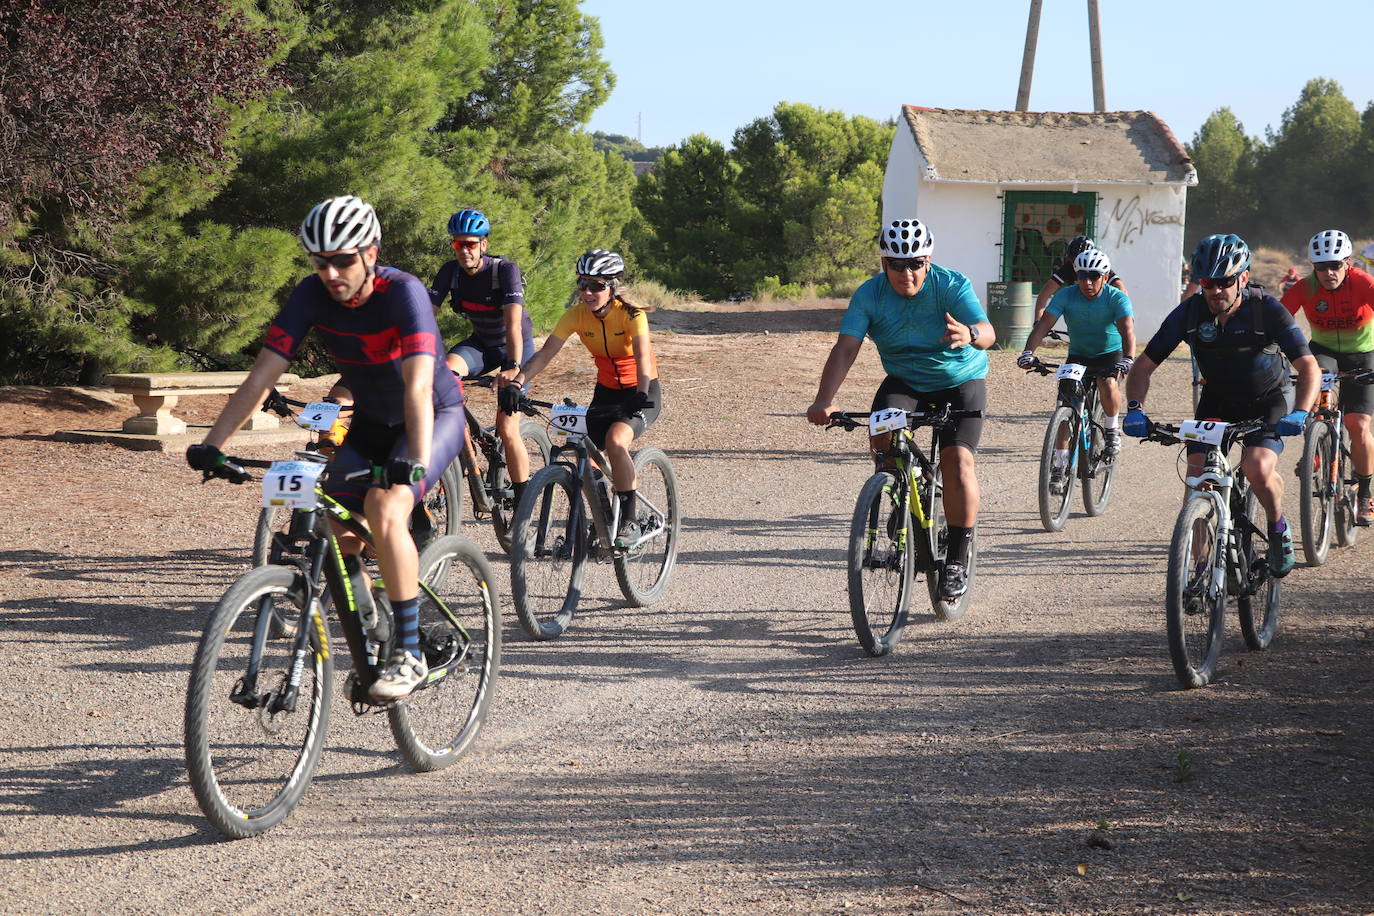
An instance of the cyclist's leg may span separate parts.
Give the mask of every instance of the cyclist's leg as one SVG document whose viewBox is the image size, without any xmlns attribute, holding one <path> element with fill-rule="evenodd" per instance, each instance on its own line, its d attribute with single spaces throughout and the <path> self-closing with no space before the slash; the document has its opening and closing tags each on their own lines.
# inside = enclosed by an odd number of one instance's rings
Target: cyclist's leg
<svg viewBox="0 0 1374 916">
<path fill-rule="evenodd" d="M 1374 472 L 1374 436 L 1371 432 L 1371 416 L 1374 412 L 1374 385 L 1351 382 L 1342 384 L 1339 403 L 1344 415 L 1344 424 L 1349 436 L 1349 445 L 1354 472 L 1360 480 L 1360 498 L 1364 502 L 1370 498 L 1370 477 Z M 1374 350 L 1361 353 L 1340 354 L 1337 363 L 1340 370 L 1363 369 L 1374 369 Z"/>
<path fill-rule="evenodd" d="M 912 412 L 920 411 L 924 405 L 918 393 L 896 377 L 886 376 L 875 393 L 869 408 L 871 412 L 892 408 Z M 889 457 L 894 433 L 883 433 L 869 438 L 869 447 L 876 469 L 893 466 Z"/>
<path fill-rule="evenodd" d="M 521 414 L 509 415 L 498 411 L 496 417 L 496 432 L 503 445 L 508 476 L 514 486 L 517 500 L 530 475 L 530 462 L 520 431 Z M 526 337 L 519 362 L 522 366 L 532 357 L 534 349 L 532 340 Z M 494 353 L 499 357 L 496 361 L 497 366 L 506 359 L 506 348 L 494 348 Z"/>
<path fill-rule="evenodd" d="M 975 459 L 983 425 L 983 417 L 962 417 L 953 427 L 942 430 L 938 438 L 943 482 L 944 509 L 948 530 L 945 562 L 965 566 L 980 504 L 980 488 L 976 475 Z M 942 403 L 948 403 L 953 410 L 987 410 L 986 379 L 974 379 L 937 395 Z"/>
<path fill-rule="evenodd" d="M 446 363 L 449 369 L 461 377 L 482 373 L 478 371 L 482 364 L 482 346 L 475 336 L 471 336 L 450 348 L 446 356 Z"/>
</svg>

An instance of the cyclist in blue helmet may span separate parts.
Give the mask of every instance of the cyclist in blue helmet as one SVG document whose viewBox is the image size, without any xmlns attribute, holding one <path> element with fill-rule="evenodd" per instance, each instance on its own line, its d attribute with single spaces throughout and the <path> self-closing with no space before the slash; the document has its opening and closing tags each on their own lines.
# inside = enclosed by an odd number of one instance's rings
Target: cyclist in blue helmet
<svg viewBox="0 0 1374 916">
<path fill-rule="evenodd" d="M 1241 464 L 1269 521 L 1268 560 L 1274 576 L 1285 577 L 1295 564 L 1291 533 L 1282 512 L 1283 479 L 1276 471 L 1283 437 L 1301 435 L 1320 385 L 1320 370 L 1304 335 L 1284 306 L 1257 286 L 1249 287 L 1251 254 L 1245 242 L 1233 233 L 1207 236 L 1197 246 L 1190 262 L 1192 276 L 1201 288 L 1168 315 L 1130 371 L 1126 385 L 1128 411 L 1123 428 L 1127 436 L 1148 436 L 1150 423 L 1143 406 L 1153 372 L 1180 343 L 1188 343 L 1205 384 L 1195 410 L 1195 418 L 1232 422 L 1261 418 L 1274 426 L 1247 438 Z M 1189 444 L 1189 474 L 1199 474 L 1206 446 Z M 1289 360 L 1299 376 L 1296 391 L 1291 380 Z"/>
<path fill-rule="evenodd" d="M 498 388 L 509 384 L 534 352 L 531 320 L 524 306 L 523 278 L 516 262 L 487 253 L 491 222 L 483 212 L 469 208 L 453 213 L 446 226 L 455 256 L 439 268 L 428 291 L 437 312 L 448 297 L 455 311 L 471 323 L 472 334 L 447 350 L 446 363 L 459 377 L 484 375 L 496 371 Z M 528 455 L 519 434 L 519 417 L 497 412 L 496 431 L 504 446 L 508 469 L 517 502 L 530 474 Z"/>
</svg>

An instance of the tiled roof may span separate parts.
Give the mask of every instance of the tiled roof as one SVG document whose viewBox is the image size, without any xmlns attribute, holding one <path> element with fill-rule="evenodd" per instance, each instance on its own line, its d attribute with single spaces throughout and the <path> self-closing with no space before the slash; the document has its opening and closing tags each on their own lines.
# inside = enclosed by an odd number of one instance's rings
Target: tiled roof
<svg viewBox="0 0 1374 916">
<path fill-rule="evenodd" d="M 934 109 L 909 105 L 903 106 L 903 119 L 930 166 L 926 179 L 993 183 L 1046 182 L 1196 183 L 1196 174 L 1189 157 L 1167 126 L 1153 112 L 1139 111 L 1073 113 Z"/>
</svg>

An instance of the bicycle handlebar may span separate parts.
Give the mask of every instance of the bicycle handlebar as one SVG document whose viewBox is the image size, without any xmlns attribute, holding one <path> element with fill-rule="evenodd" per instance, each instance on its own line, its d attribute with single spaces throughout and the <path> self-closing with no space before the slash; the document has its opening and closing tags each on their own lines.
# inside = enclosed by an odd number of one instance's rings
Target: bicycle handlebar
<svg viewBox="0 0 1374 916">
<path fill-rule="evenodd" d="M 1085 367 L 1083 380 L 1098 378 L 1113 377 L 1120 377 L 1121 373 L 1115 368 Z M 1036 372 L 1045 377 L 1064 364 L 1048 363 L 1043 361 L 1036 357 L 1032 365 L 1024 370 L 1028 372 Z"/>
<path fill-rule="evenodd" d="M 984 416 L 983 410 L 953 410 L 946 404 L 941 410 L 926 412 L 908 412 L 907 424 L 909 429 L 915 429 L 924 426 L 948 426 L 961 419 Z M 826 429 L 837 428 L 851 430 L 868 427 L 866 422 L 873 412 L 835 412 L 830 415 Z"/>
<path fill-rule="evenodd" d="M 1235 442 L 1260 431 L 1275 429 L 1274 425 L 1260 420 L 1228 423 L 1223 436 L 1223 441 L 1220 447 L 1227 451 Z M 1176 424 L 1159 423 L 1151 421 L 1149 433 L 1141 442 L 1152 441 L 1167 445 L 1187 444 L 1190 440 L 1181 439 L 1178 435 L 1182 425 Z"/>
</svg>

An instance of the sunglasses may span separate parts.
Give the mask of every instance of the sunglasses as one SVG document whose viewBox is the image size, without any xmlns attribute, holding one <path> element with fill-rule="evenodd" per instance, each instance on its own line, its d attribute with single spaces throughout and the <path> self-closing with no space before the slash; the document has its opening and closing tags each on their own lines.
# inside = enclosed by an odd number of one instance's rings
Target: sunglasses
<svg viewBox="0 0 1374 916">
<path fill-rule="evenodd" d="M 311 253 L 308 258 L 316 271 L 325 270 L 329 265 L 341 270 L 352 266 L 357 263 L 360 257 L 360 253 L 356 251 L 335 254 L 327 256 Z"/>
<path fill-rule="evenodd" d="M 1202 278 L 1198 280 L 1199 287 L 1205 290 L 1220 289 L 1228 289 L 1235 285 L 1239 280 L 1239 274 L 1222 279 Z"/>
<path fill-rule="evenodd" d="M 1079 270 L 1077 273 L 1077 279 L 1080 280 L 1096 281 L 1103 277 L 1103 273 L 1099 271 Z"/>
<path fill-rule="evenodd" d="M 929 263 L 929 258 L 921 257 L 917 258 L 884 258 L 885 263 L 888 268 L 898 272 L 907 271 L 917 272 L 927 267 Z"/>
<path fill-rule="evenodd" d="M 577 285 L 579 290 L 590 291 L 596 293 L 601 292 L 609 288 L 609 284 L 599 280 L 584 278 L 578 278 Z"/>
<path fill-rule="evenodd" d="M 473 250 L 479 247 L 481 243 L 481 239 L 455 240 L 450 243 L 455 250 Z"/>
<path fill-rule="evenodd" d="M 1345 261 L 1327 261 L 1314 264 L 1315 269 L 1330 272 L 1338 271 L 1345 266 Z"/>
</svg>

